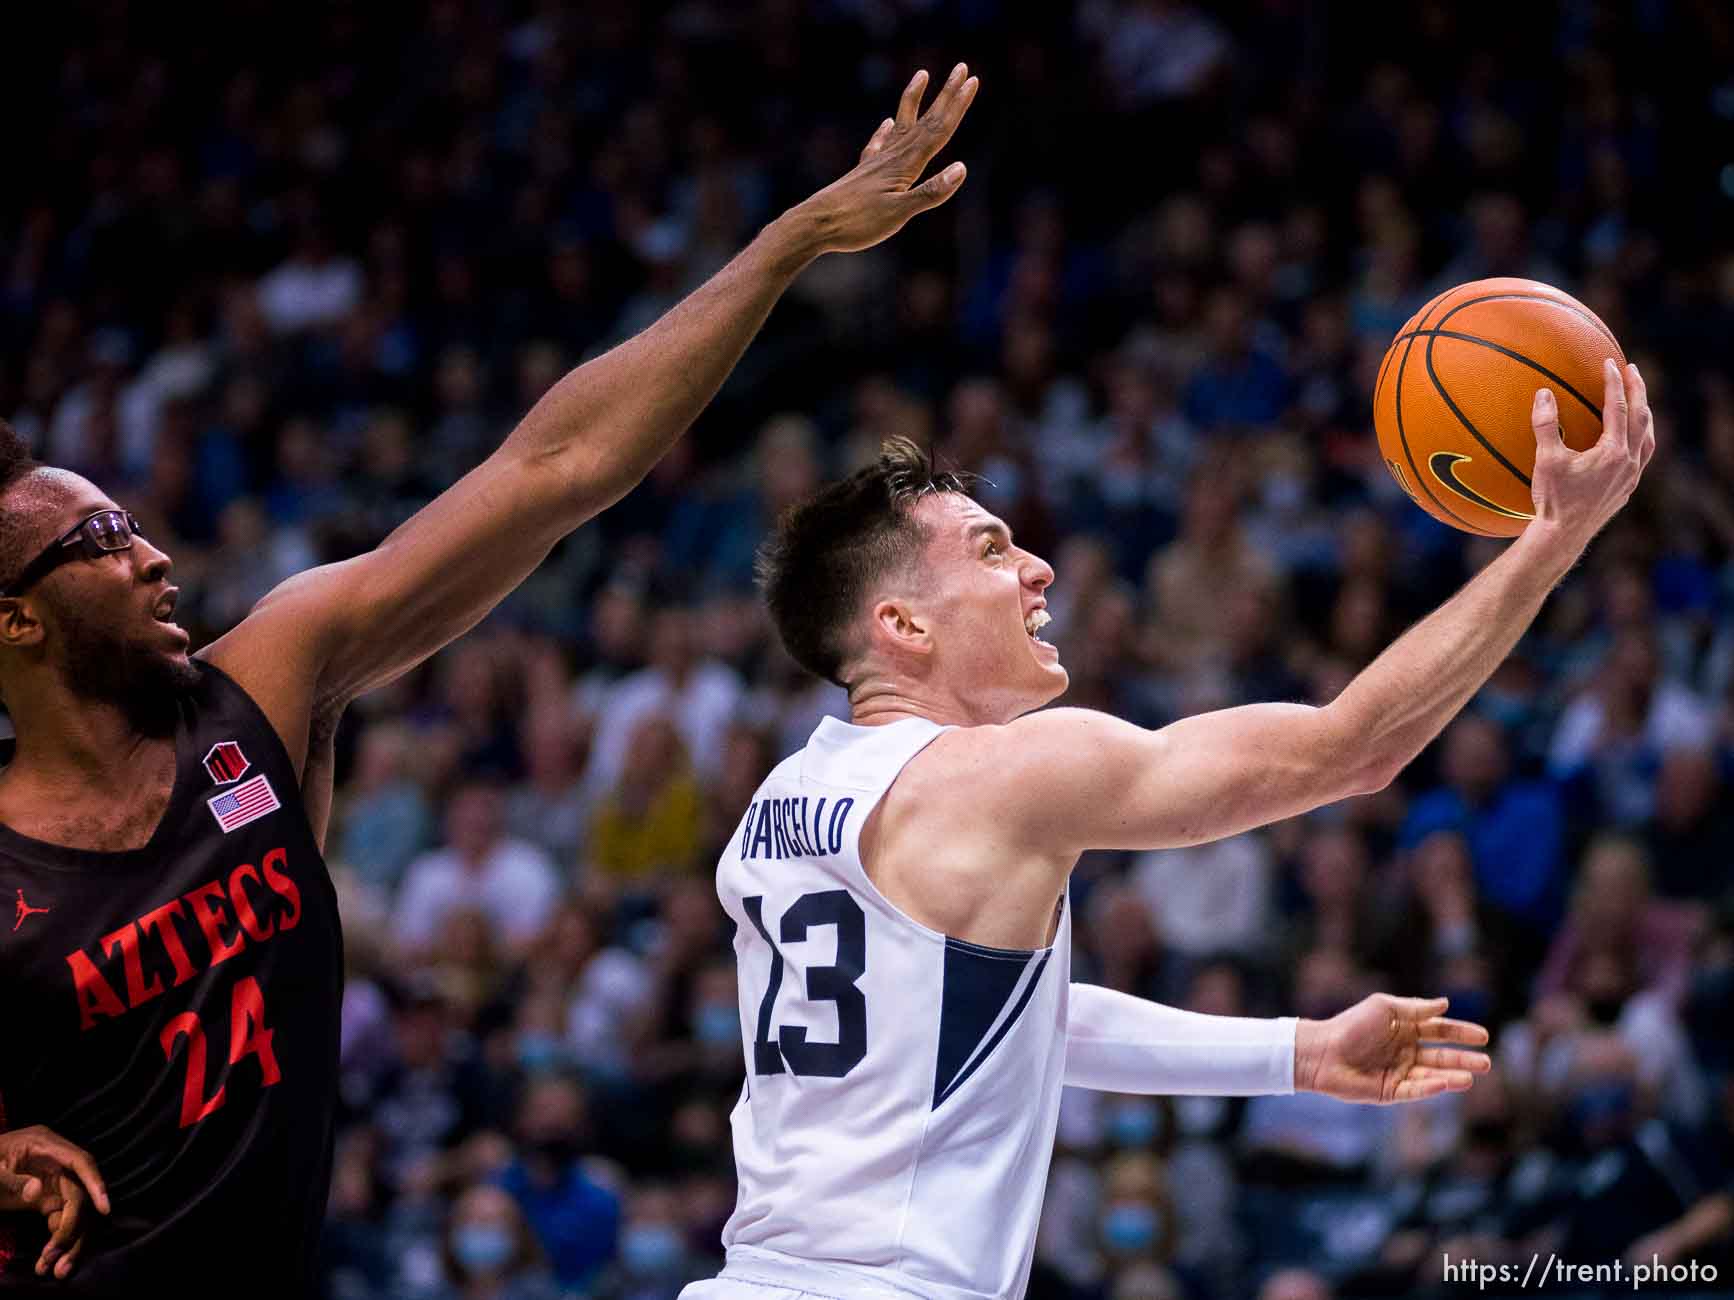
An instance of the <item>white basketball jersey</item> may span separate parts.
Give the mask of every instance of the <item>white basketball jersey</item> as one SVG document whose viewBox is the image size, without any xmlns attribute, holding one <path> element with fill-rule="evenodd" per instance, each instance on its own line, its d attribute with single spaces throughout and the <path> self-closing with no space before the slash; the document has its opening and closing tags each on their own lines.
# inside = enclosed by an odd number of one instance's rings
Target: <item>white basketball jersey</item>
<svg viewBox="0 0 1734 1300">
<path fill-rule="evenodd" d="M 988 948 L 947 937 L 912 920 L 882 897 L 863 870 L 858 845 L 861 826 L 907 762 L 944 729 L 920 718 L 865 728 L 826 718 L 803 750 L 783 761 L 761 786 L 717 869 L 718 896 L 734 921 L 747 1080 L 732 1120 L 740 1199 L 724 1231 L 729 1275 L 807 1286 L 830 1295 L 914 1294 L 943 1298 L 1021 1296 L 1027 1282 L 1059 1109 L 1070 971 L 1070 910 L 1063 907 L 1052 947 L 1033 951 Z"/>
</svg>

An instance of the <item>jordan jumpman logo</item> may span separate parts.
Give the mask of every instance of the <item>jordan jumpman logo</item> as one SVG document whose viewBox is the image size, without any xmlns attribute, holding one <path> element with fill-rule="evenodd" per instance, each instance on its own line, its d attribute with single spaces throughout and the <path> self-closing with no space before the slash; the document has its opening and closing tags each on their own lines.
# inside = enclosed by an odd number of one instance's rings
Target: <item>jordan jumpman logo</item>
<svg viewBox="0 0 1734 1300">
<path fill-rule="evenodd" d="M 28 915 L 48 912 L 52 909 L 48 906 L 38 907 L 31 907 L 25 900 L 23 892 L 21 888 L 16 891 L 17 897 L 15 912 L 15 923 L 13 929 L 15 933 L 20 927 Z"/>
</svg>

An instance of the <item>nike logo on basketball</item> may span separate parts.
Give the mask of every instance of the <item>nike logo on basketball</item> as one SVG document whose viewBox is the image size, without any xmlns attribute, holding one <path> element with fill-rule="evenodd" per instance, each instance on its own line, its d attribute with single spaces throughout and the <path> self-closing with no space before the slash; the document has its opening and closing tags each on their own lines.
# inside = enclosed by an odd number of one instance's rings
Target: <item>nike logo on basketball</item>
<svg viewBox="0 0 1734 1300">
<path fill-rule="evenodd" d="M 1508 518 L 1524 520 L 1533 519 L 1533 513 L 1513 511 L 1492 501 L 1458 478 L 1457 467 L 1459 463 L 1471 461 L 1471 456 L 1447 451 L 1436 451 L 1429 456 L 1428 464 L 1436 480 L 1448 489 L 1471 503 Z"/>
<path fill-rule="evenodd" d="M 50 906 L 32 907 L 26 901 L 21 888 L 16 891 L 15 923 L 13 927 L 13 932 L 17 931 L 28 916 L 35 914 L 45 914 L 51 910 Z"/>
</svg>

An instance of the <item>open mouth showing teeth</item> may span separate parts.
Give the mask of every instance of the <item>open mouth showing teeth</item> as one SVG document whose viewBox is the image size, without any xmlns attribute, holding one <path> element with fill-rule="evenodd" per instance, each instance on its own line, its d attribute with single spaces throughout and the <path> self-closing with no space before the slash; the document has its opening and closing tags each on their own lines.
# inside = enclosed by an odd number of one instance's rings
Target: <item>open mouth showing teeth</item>
<svg viewBox="0 0 1734 1300">
<path fill-rule="evenodd" d="M 176 595 L 170 595 L 159 602 L 153 611 L 153 616 L 157 621 L 166 623 L 171 622 L 174 609 L 177 603 Z"/>
<path fill-rule="evenodd" d="M 1052 619 L 1045 609 L 1038 608 L 1031 611 L 1027 614 L 1024 623 L 1026 633 L 1034 639 L 1041 640 L 1038 634 Z"/>
</svg>

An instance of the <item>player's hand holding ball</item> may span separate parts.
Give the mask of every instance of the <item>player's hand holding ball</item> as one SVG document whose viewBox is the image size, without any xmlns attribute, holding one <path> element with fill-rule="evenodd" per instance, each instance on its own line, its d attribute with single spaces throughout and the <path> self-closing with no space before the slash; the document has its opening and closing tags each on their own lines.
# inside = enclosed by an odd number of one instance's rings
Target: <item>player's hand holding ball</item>
<svg viewBox="0 0 1734 1300">
<path fill-rule="evenodd" d="M 1588 450 L 1573 452 L 1562 440 L 1558 416 L 1558 399 L 1549 388 L 1538 389 L 1531 410 L 1537 446 L 1532 488 L 1536 522 L 1555 526 L 1581 547 L 1627 502 L 1655 450 L 1656 437 L 1644 382 L 1635 364 L 1623 367 L 1610 357 L 1604 365 L 1603 432 Z"/>
</svg>

